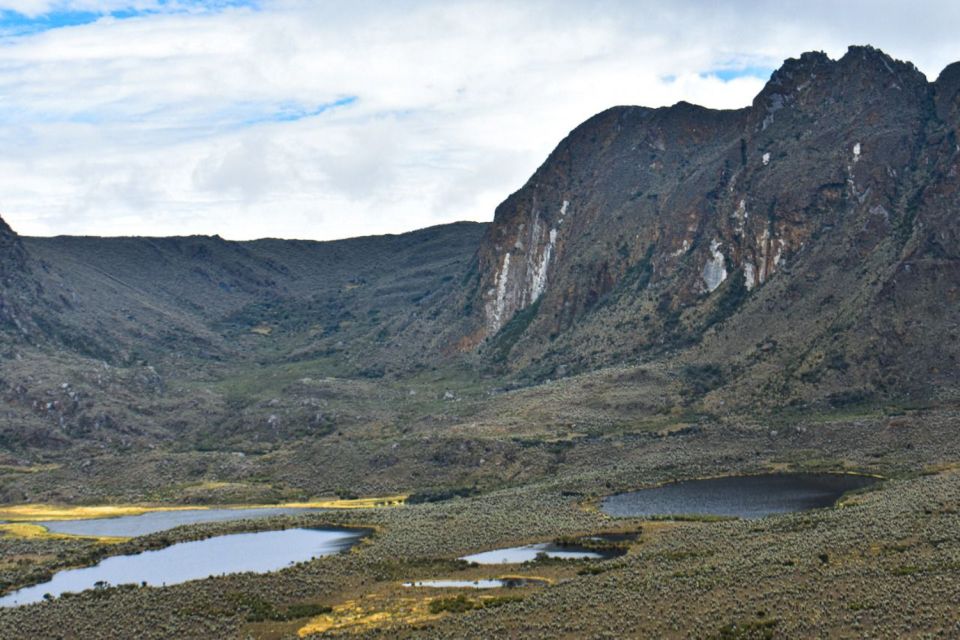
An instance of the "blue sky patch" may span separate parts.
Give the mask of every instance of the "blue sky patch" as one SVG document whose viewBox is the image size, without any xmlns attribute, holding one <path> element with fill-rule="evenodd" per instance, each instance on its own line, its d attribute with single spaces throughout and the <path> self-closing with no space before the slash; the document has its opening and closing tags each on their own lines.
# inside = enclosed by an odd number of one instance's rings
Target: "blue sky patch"
<svg viewBox="0 0 960 640">
<path fill-rule="evenodd" d="M 0 36 L 27 36 L 56 29 L 89 24 L 106 17 L 111 17 L 118 20 L 155 15 L 194 13 L 215 13 L 232 8 L 242 8 L 259 9 L 259 0 L 157 0 L 155 7 L 144 9 L 132 6 L 111 11 L 72 10 L 70 2 L 61 2 L 55 10 L 42 14 L 31 16 L 11 10 L 0 10 Z"/>
<path fill-rule="evenodd" d="M 272 110 L 266 110 L 254 115 L 245 118 L 240 122 L 241 126 L 250 126 L 270 122 L 291 122 L 317 116 L 331 110 L 352 105 L 358 101 L 358 96 L 352 95 L 343 97 L 331 102 L 309 106 L 293 102 L 282 103 Z"/>
<path fill-rule="evenodd" d="M 757 66 L 749 66 L 738 68 L 728 68 L 712 70 L 703 75 L 708 76 L 714 76 L 723 81 L 726 82 L 743 77 L 753 77 L 768 80 L 773 72 L 772 68 Z"/>
</svg>

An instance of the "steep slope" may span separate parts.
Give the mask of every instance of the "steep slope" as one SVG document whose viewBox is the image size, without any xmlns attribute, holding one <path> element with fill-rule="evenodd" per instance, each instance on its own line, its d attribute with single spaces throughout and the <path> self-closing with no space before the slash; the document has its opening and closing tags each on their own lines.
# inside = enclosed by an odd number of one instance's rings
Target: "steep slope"
<svg viewBox="0 0 960 640">
<path fill-rule="evenodd" d="M 396 236 L 362 238 L 333 242 L 263 240 L 233 243 L 217 237 L 133 238 L 66 237 L 17 239 L 14 249 L 3 252 L 18 264 L 33 261 L 32 282 L 46 293 L 47 307 L 38 317 L 54 342 L 88 355 L 119 363 L 170 356 L 213 359 L 238 358 L 264 342 L 283 344 L 274 357 L 285 358 L 297 349 L 321 349 L 325 340 L 353 321 L 351 336 L 375 334 L 414 313 L 454 279 L 475 248 L 482 224 L 457 223 Z M 73 334 L 86 336 L 80 343 Z"/>
<path fill-rule="evenodd" d="M 524 187 L 499 206 L 478 253 L 475 276 L 463 306 L 471 311 L 463 325 L 461 348 L 478 346 L 489 359 L 537 378 L 614 363 L 654 358 L 686 349 L 673 363 L 722 363 L 705 390 L 743 379 L 742 390 L 781 402 L 831 398 L 839 403 L 878 394 L 930 395 L 930 381 L 957 379 L 956 255 L 957 251 L 957 65 L 930 84 L 918 70 L 871 47 L 852 47 L 840 61 L 815 52 L 785 62 L 748 109 L 716 112 L 682 103 L 662 110 L 618 106 L 587 121 L 565 139 Z"/>
<path fill-rule="evenodd" d="M 232 442 L 278 441 L 307 433 L 315 437 L 337 425 L 351 424 L 380 397 L 352 378 L 379 378 L 395 370 L 405 371 L 429 358 L 417 344 L 394 338 L 406 325 L 419 322 L 460 280 L 483 232 L 483 224 L 459 223 L 399 235 L 326 242 L 268 240 L 229 242 L 216 237 L 156 238 L 19 238 L 3 225 L 0 273 L 0 465 L 8 455 L 63 455 L 72 450 L 82 457 L 105 448 L 142 451 L 158 445 L 189 447 L 202 438 L 208 447 L 228 446 Z M 321 399 L 284 392 L 290 383 L 304 394 L 313 394 L 312 386 L 294 382 L 310 376 L 347 378 Z M 276 394 L 260 407 L 257 392 L 266 389 Z M 279 396 L 290 402 L 276 407 Z"/>
<path fill-rule="evenodd" d="M 35 328 L 30 316 L 31 310 L 37 303 L 41 290 L 33 275 L 23 244 L 19 236 L 0 218 L 0 337 L 5 333 L 11 333 L 21 338 L 27 338 Z"/>
</svg>

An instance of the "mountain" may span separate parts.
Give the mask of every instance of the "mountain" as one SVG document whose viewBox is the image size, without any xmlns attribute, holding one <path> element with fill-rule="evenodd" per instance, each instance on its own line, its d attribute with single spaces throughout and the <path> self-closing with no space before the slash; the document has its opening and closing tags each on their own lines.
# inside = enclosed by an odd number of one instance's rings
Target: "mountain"
<svg viewBox="0 0 960 640">
<path fill-rule="evenodd" d="M 23 335 L 34 342 L 64 346 L 73 351 L 116 364 L 178 355 L 218 361 L 241 357 L 266 334 L 284 343 L 284 357 L 324 349 L 348 337 L 359 341 L 407 321 L 444 289 L 475 249 L 482 224 L 458 223 L 398 235 L 325 242 L 270 240 L 231 242 L 218 237 L 126 238 L 71 237 L 19 238 L 3 223 L 2 299 L 11 310 L 10 322 L 23 322 L 17 305 L 23 306 L 41 330 Z M 27 297 L 25 292 L 31 292 L 32 306 L 17 302 Z"/>
<path fill-rule="evenodd" d="M 615 107 L 588 119 L 565 138 L 524 186 L 498 206 L 492 224 L 458 223 L 398 235 L 327 242 L 272 240 L 230 242 L 218 237 L 130 238 L 23 238 L 0 224 L 0 390 L 7 409 L 0 421 L 0 448 L 12 455 L 154 446 L 259 452 L 342 435 L 375 448 L 376 439 L 445 432 L 470 433 L 479 419 L 499 432 L 520 424 L 571 415 L 592 430 L 631 421 L 631 406 L 657 412 L 716 416 L 865 407 L 953 406 L 958 399 L 960 236 L 960 62 L 930 82 L 915 68 L 870 47 L 852 47 L 839 61 L 815 52 L 785 61 L 749 107 L 721 112 L 681 102 L 669 108 Z M 591 371 L 630 398 L 590 410 L 569 403 L 597 380 Z M 417 444 L 418 456 L 441 461 L 454 456 L 440 440 Z M 568 377 L 565 395 L 543 382 Z M 373 467 L 395 457 L 371 452 Z M 534 389 L 528 395 L 501 395 L 520 386 Z"/>
<path fill-rule="evenodd" d="M 282 426 L 268 420 L 274 414 L 285 415 L 283 406 L 244 415 L 258 390 L 274 390 L 279 376 L 301 368 L 309 376 L 364 380 L 377 379 L 422 357 L 418 345 L 391 339 L 410 325 L 427 322 L 434 306 L 461 278 L 479 241 L 483 224 L 455 223 L 399 235 L 326 242 L 271 240 L 232 242 L 217 237 L 131 238 L 65 237 L 39 238 L 19 237 L 5 224 L 0 225 L 0 370 L 0 466 L 7 455 L 60 455 L 77 447 L 87 455 L 118 447 L 142 450 L 156 446 L 227 446 L 236 439 L 282 441 L 296 434 L 327 432 L 332 424 L 349 424 L 360 411 L 355 402 L 346 410 L 319 412 L 309 400 L 294 398 Z"/>
<path fill-rule="evenodd" d="M 898 395 L 916 401 L 949 393 L 958 375 L 958 233 L 960 210 L 957 137 L 960 124 L 960 65 L 950 65 L 934 83 L 912 66 L 871 47 L 853 47 L 839 61 L 815 52 L 785 61 L 748 108 L 720 112 L 680 102 L 670 108 L 616 107 L 594 116 L 572 131 L 521 189 L 502 202 L 484 235 L 461 306 L 468 311 L 458 330 L 460 349 L 478 349 L 491 361 L 537 380 L 618 363 L 660 360 L 715 370 L 708 385 L 745 402 L 773 398 L 780 403 L 827 399 L 837 404 Z"/>
</svg>

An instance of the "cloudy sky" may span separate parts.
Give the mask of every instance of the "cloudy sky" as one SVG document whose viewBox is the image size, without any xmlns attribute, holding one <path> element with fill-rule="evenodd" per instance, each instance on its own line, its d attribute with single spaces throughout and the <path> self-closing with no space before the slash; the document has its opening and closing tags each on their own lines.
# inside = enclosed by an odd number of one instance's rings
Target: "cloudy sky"
<svg viewBox="0 0 960 640">
<path fill-rule="evenodd" d="M 798 6 L 780 2 L 524 2 L 257 0 L 0 0 L 0 215 L 22 234 L 172 235 L 217 234 L 232 239 L 271 237 L 330 239 L 366 234 L 399 232 L 455 220 L 491 220 L 496 204 L 522 184 L 566 132 L 594 113 L 615 104 L 667 105 L 682 100 L 718 107 L 746 106 L 781 60 L 815 48 L 838 58 L 849 44 L 874 44 L 897 58 L 911 60 L 932 80 L 948 62 L 960 59 L 960 2 L 897 3 L 809 0 Z"/>
</svg>

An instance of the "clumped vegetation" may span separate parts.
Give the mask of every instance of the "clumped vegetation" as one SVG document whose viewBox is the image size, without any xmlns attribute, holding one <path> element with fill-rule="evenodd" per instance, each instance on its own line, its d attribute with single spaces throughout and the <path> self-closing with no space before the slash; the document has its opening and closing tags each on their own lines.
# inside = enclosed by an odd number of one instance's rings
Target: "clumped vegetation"
<svg viewBox="0 0 960 640">
<path fill-rule="evenodd" d="M 730 623 L 720 628 L 717 633 L 710 636 L 711 640 L 772 640 L 775 636 L 775 630 L 778 621 L 775 619 L 763 619 L 764 614 L 760 614 L 758 620 L 750 620 Z"/>
<path fill-rule="evenodd" d="M 412 494 L 406 500 L 407 504 L 418 504 L 436 502 L 440 502 L 457 498 L 461 498 L 475 495 L 480 491 L 475 487 L 455 487 L 448 488 L 419 491 Z"/>
<path fill-rule="evenodd" d="M 552 583 L 518 588 L 518 592 L 417 595 L 438 599 L 445 611 L 435 619 L 397 614 L 379 621 L 373 604 L 363 615 L 363 632 L 374 637 L 490 637 L 502 629 L 525 629 L 551 636 L 647 635 L 714 636 L 722 632 L 761 634 L 772 628 L 775 637 L 815 636 L 818 619 L 852 626 L 857 615 L 880 633 L 902 629 L 896 601 L 911 600 L 917 612 L 911 628 L 934 633 L 957 621 L 945 604 L 959 596 L 960 547 L 954 544 L 960 477 L 949 465 L 925 475 L 906 473 L 921 459 L 953 460 L 960 454 L 948 424 L 926 415 L 930 435 L 871 468 L 904 478 L 889 481 L 844 508 L 773 517 L 756 521 L 716 520 L 619 521 L 582 507 L 582 495 L 600 495 L 674 479 L 677 466 L 711 476 L 737 467 L 742 473 L 758 470 L 738 453 L 745 448 L 769 447 L 773 459 L 824 466 L 823 458 L 849 456 L 859 432 L 848 423 L 817 425 L 815 446 L 806 454 L 794 447 L 778 449 L 767 429 L 729 431 L 674 438 L 617 439 L 618 447 L 587 443 L 584 460 L 602 457 L 608 462 L 602 473 L 572 457 L 553 477 L 454 500 L 417 504 L 395 509 L 350 510 L 236 523 L 211 523 L 183 528 L 115 546 L 75 540 L 0 538 L 0 574 L 8 585 L 25 584 L 35 572 L 90 563 L 99 558 L 232 531 L 327 524 L 375 525 L 378 533 L 351 553 L 299 564 L 272 574 L 224 576 L 165 588 L 110 588 L 0 612 L 0 634 L 4 637 L 44 637 L 51 628 L 97 639 L 98 622 L 106 615 L 140 638 L 192 637 L 190 629 L 218 637 L 240 637 L 267 624 L 294 630 L 324 616 L 347 616 L 343 598 L 364 602 L 363 594 L 397 594 L 391 597 L 414 597 L 402 581 L 454 577 L 470 580 L 503 576 L 504 567 L 471 567 L 454 559 L 484 549 L 540 541 L 582 544 L 591 532 L 643 532 L 626 554 L 609 561 L 536 563 L 509 569 L 518 577 L 549 577 Z M 473 606 L 485 598 L 518 595 L 523 599 L 502 607 Z M 866 466 L 878 464 L 866 453 L 853 455 L 853 462 Z M 350 633 L 349 628 L 318 627 L 326 634 Z M 851 595 L 834 599 L 819 597 L 824 592 Z M 589 611 L 588 615 L 571 616 L 570 611 Z M 758 610 L 777 612 L 757 618 Z M 539 455 L 536 447 L 521 450 Z"/>
<path fill-rule="evenodd" d="M 429 605 L 429 611 L 435 614 L 447 612 L 452 613 L 462 613 L 468 611 L 480 609 L 489 609 L 494 608 L 508 604 L 521 601 L 523 597 L 515 596 L 497 596 L 470 598 L 461 594 L 453 597 L 439 598 L 431 601 Z"/>
<path fill-rule="evenodd" d="M 296 603 L 279 608 L 271 602 L 258 595 L 252 594 L 230 594 L 231 605 L 239 609 L 247 611 L 246 622 L 283 621 L 289 621 L 322 615 L 332 611 L 332 607 L 308 603 Z"/>
<path fill-rule="evenodd" d="M 720 365 L 712 363 L 688 364 L 682 369 L 682 375 L 685 387 L 685 395 L 693 397 L 698 397 L 723 385 L 726 381 L 725 372 Z"/>
</svg>

